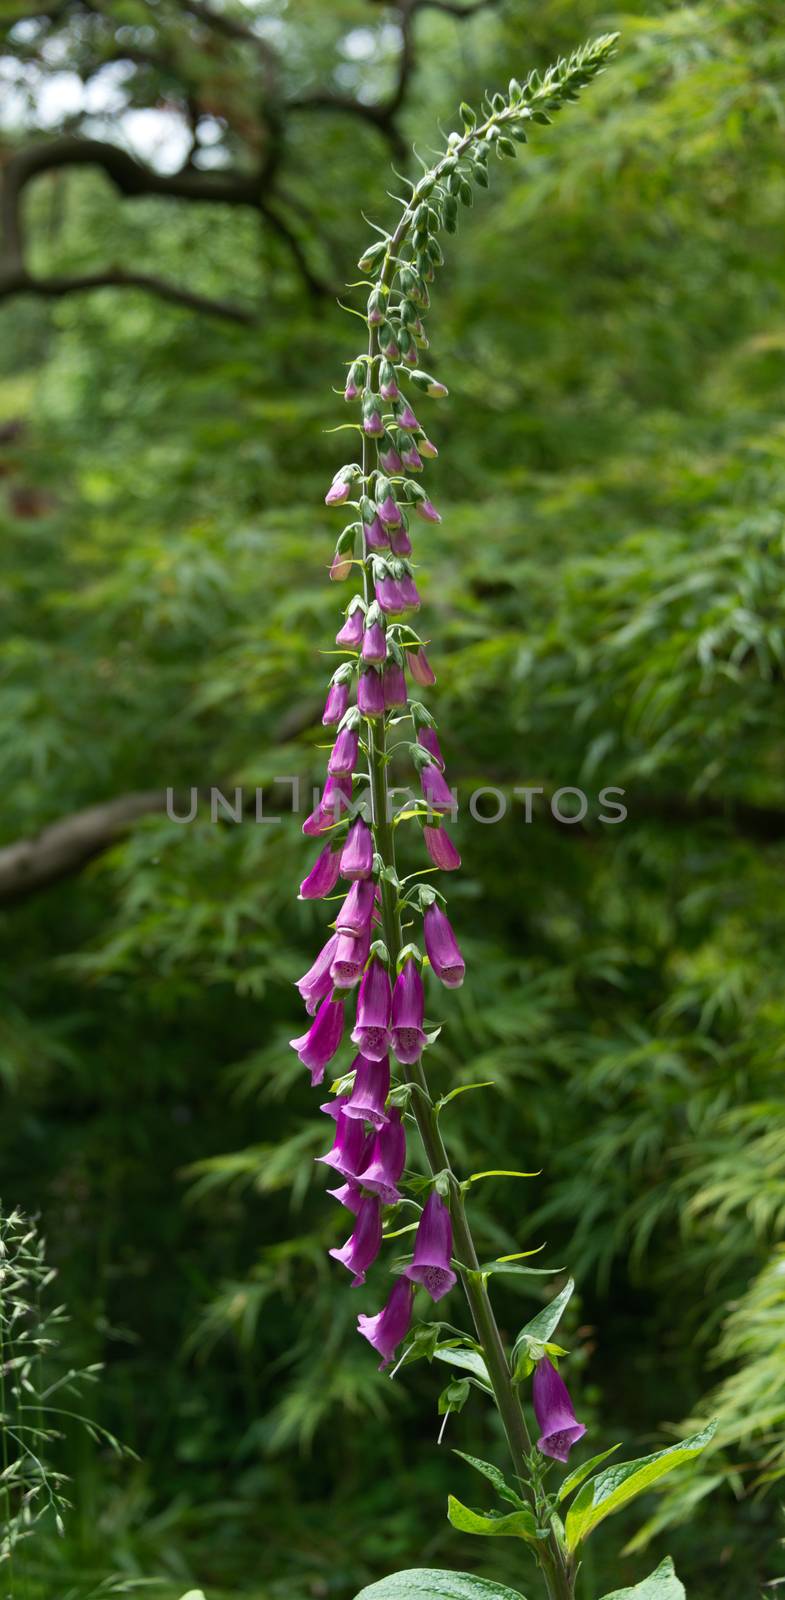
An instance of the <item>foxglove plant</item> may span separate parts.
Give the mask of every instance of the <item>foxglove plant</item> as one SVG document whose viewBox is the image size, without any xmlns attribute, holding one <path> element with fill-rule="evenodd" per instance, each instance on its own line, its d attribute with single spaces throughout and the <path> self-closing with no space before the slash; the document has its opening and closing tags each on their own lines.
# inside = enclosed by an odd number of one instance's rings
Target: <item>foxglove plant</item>
<svg viewBox="0 0 785 1600">
<path fill-rule="evenodd" d="M 567 1353 L 552 1339 L 572 1291 L 572 1281 L 522 1329 L 511 1351 L 506 1350 L 492 1309 L 488 1281 L 501 1270 L 525 1277 L 538 1271 L 518 1256 L 481 1264 L 467 1217 L 466 1196 L 473 1179 L 461 1182 L 451 1166 L 439 1117 L 452 1094 L 434 1102 L 422 1058 L 436 1035 L 426 1029 L 424 976 L 451 990 L 464 982 L 465 964 L 437 876 L 460 868 L 460 857 L 443 823 L 455 806 L 433 715 L 410 690 L 432 687 L 436 677 L 413 618 L 419 607 L 411 517 L 427 525 L 442 519 L 418 477 L 437 451 L 416 414 L 423 402 L 445 397 L 446 387 L 417 364 L 429 343 L 422 322 L 442 252 L 438 234 L 456 232 L 459 204 L 471 205 L 474 186 L 487 187 L 489 156 L 513 157 L 532 123 L 546 123 L 602 70 L 613 51 L 616 36 L 604 36 L 553 67 L 486 100 L 479 115 L 462 104 L 463 131 L 449 134 L 443 153 L 401 201 L 401 215 L 392 233 L 381 230 L 358 262 L 366 275 L 368 346 L 349 363 L 343 397 L 358 408 L 359 458 L 340 466 L 325 497 L 327 506 L 351 509 L 329 569 L 333 581 L 359 580 L 336 638 L 346 657 L 330 683 L 322 722 L 335 730 L 323 795 L 302 831 L 319 839 L 320 853 L 301 886 L 301 897 L 330 899 L 342 878 L 348 887 L 322 952 L 298 984 L 311 1024 L 292 1045 L 318 1085 L 347 1035 L 359 1052 L 322 1110 L 335 1122 L 332 1147 L 319 1159 L 343 1179 L 330 1193 L 350 1216 L 347 1242 L 329 1252 L 362 1288 L 370 1275 L 369 1307 L 358 1314 L 358 1329 L 391 1373 L 422 1357 L 452 1365 L 458 1373 L 438 1400 L 445 1421 L 476 1389 L 495 1403 L 510 1454 L 512 1483 L 492 1464 L 464 1456 L 492 1485 L 505 1511 L 477 1512 L 450 1496 L 447 1515 L 456 1530 L 482 1536 L 511 1536 L 530 1548 L 547 1600 L 574 1600 L 581 1543 L 603 1519 L 704 1447 L 709 1431 L 642 1460 L 602 1468 L 606 1450 L 554 1483 L 551 1474 L 585 1434 L 557 1365 Z M 463 1573 L 416 1570 L 382 1580 L 362 1592 L 361 1600 L 521 1600 L 511 1591 Z M 418 1302 L 442 1303 L 460 1280 L 472 1318 L 471 1336 L 439 1320 L 412 1326 Z M 420 793 L 393 817 L 387 782 L 393 729 L 395 751 L 406 750 Z M 677 1600 L 684 1592 L 668 1559 L 644 1583 L 604 1599 Z M 420 831 L 427 866 L 400 878 L 396 863 L 396 834 L 403 823 Z M 412 1256 L 391 1263 L 384 1240 L 415 1232 Z M 427 1170 L 407 1178 L 407 1133 L 416 1129 L 420 1146 L 411 1163 Z M 418 1221 L 399 1226 L 399 1207 L 417 1209 Z M 530 1431 L 526 1391 L 530 1381 L 537 1436 Z M 394 1276 L 385 1298 L 378 1285 L 391 1266 Z M 420 919 L 422 939 L 403 935 Z"/>
</svg>

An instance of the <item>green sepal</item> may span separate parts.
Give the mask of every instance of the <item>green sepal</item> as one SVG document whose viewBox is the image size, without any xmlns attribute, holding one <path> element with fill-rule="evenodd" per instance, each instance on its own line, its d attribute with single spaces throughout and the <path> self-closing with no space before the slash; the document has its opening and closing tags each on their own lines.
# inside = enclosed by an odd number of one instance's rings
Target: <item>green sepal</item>
<svg viewBox="0 0 785 1600">
<path fill-rule="evenodd" d="M 457 1449 L 453 1453 L 466 1462 L 482 1475 L 492 1484 L 500 1498 L 504 1500 L 518 1508 L 525 1508 L 525 1503 L 517 1492 L 507 1482 L 502 1472 L 494 1465 Z"/>
</svg>

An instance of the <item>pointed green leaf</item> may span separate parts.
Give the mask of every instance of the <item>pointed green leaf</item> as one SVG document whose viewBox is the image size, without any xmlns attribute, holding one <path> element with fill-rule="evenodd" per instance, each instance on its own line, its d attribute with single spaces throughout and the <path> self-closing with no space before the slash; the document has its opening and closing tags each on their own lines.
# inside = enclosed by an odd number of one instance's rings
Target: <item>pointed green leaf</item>
<svg viewBox="0 0 785 1600">
<path fill-rule="evenodd" d="M 568 1549 L 572 1551 L 609 1515 L 620 1509 L 672 1470 L 697 1456 L 711 1440 L 716 1429 L 716 1421 L 691 1438 L 645 1458 L 609 1467 L 584 1484 L 567 1515 L 566 1528 Z"/>
<path fill-rule="evenodd" d="M 387 1577 L 365 1588 L 356 1596 L 354 1600 L 524 1600 L 523 1596 L 500 1583 L 460 1572 L 431 1569 L 411 1569 Z"/>
<path fill-rule="evenodd" d="M 603 1597 L 603 1600 L 685 1600 L 685 1589 L 675 1573 L 671 1557 L 667 1557 L 656 1570 L 640 1583 L 634 1586 L 615 1591 Z"/>
<path fill-rule="evenodd" d="M 561 1292 L 545 1307 L 530 1320 L 519 1333 L 516 1347 L 524 1340 L 524 1336 L 534 1341 L 544 1343 L 548 1341 L 560 1322 L 563 1313 L 574 1291 L 574 1281 L 571 1277 Z"/>
<path fill-rule="evenodd" d="M 468 1348 L 452 1348 L 443 1346 L 434 1350 L 433 1354 L 435 1358 L 459 1369 L 467 1372 L 488 1391 L 492 1392 L 492 1387 L 488 1371 L 483 1358 L 479 1353 Z"/>
<path fill-rule="evenodd" d="M 557 1501 L 560 1503 L 570 1494 L 611 1454 L 621 1447 L 617 1444 L 597 1454 L 573 1470 L 563 1482 L 558 1490 Z"/>
<path fill-rule="evenodd" d="M 495 1465 L 456 1449 L 454 1453 L 473 1467 L 493 1485 L 500 1497 L 518 1508 L 525 1508 L 523 1500 L 507 1482 L 503 1474 Z"/>
<path fill-rule="evenodd" d="M 453 1496 L 448 1496 L 448 1518 L 452 1526 L 458 1531 L 474 1535 L 490 1537 L 514 1537 L 536 1542 L 538 1538 L 536 1521 L 531 1512 L 525 1509 L 517 1510 L 504 1515 L 492 1516 L 478 1513 L 465 1506 Z"/>
</svg>

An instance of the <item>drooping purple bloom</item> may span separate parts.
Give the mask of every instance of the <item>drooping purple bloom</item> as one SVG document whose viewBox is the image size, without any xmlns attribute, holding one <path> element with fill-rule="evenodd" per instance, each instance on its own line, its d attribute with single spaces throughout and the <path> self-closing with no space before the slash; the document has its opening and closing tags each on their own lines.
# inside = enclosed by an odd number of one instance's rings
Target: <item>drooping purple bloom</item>
<svg viewBox="0 0 785 1600">
<path fill-rule="evenodd" d="M 401 527 L 391 532 L 390 539 L 390 545 L 394 554 L 401 556 L 407 556 L 411 554 L 412 550 L 412 544 L 410 536 L 407 529 L 401 525 Z"/>
<path fill-rule="evenodd" d="M 349 371 L 344 391 L 344 399 L 348 402 L 358 399 L 361 392 L 362 392 L 355 381 L 352 370 Z"/>
<path fill-rule="evenodd" d="M 325 1155 L 315 1158 L 316 1161 L 331 1168 L 348 1180 L 357 1181 L 359 1170 L 366 1165 L 373 1147 L 375 1135 L 367 1136 L 362 1122 L 345 1117 L 345 1100 L 339 1102 L 333 1146 Z"/>
<path fill-rule="evenodd" d="M 408 698 L 405 674 L 402 667 L 393 660 L 389 660 L 384 667 L 383 681 L 384 708 L 406 707 Z"/>
<path fill-rule="evenodd" d="M 336 582 L 343 582 L 350 574 L 353 563 L 351 553 L 344 551 L 336 550 L 331 563 L 329 571 L 330 580 Z"/>
<path fill-rule="evenodd" d="M 310 871 L 300 884 L 300 899 L 317 899 L 329 896 L 335 887 L 340 873 L 340 850 L 334 850 L 329 843 L 320 853 Z"/>
<path fill-rule="evenodd" d="M 423 470 L 423 461 L 416 446 L 412 443 L 409 447 L 405 449 L 401 457 L 402 464 L 408 471 L 415 472 L 419 472 Z"/>
<path fill-rule="evenodd" d="M 404 609 L 419 609 L 421 602 L 420 596 L 413 578 L 410 574 L 406 573 L 400 580 L 400 591 L 403 602 Z"/>
<path fill-rule="evenodd" d="M 392 494 L 388 492 L 378 506 L 378 514 L 385 528 L 397 527 L 401 522 L 401 511 Z"/>
<path fill-rule="evenodd" d="M 381 1060 L 387 1052 L 390 1044 L 391 1006 L 391 989 L 389 975 L 386 968 L 378 958 L 374 957 L 363 976 L 358 999 L 356 1025 L 352 1035 L 352 1040 L 366 1057 L 375 1060 Z"/>
<path fill-rule="evenodd" d="M 395 615 L 404 612 L 407 608 L 400 582 L 389 575 L 385 575 L 375 581 L 375 596 L 380 607 L 386 614 Z"/>
<path fill-rule="evenodd" d="M 336 636 L 336 644 L 343 648 L 350 649 L 359 649 L 362 640 L 364 625 L 364 609 L 358 605 L 352 609 Z"/>
<path fill-rule="evenodd" d="M 420 771 L 420 779 L 423 795 L 430 809 L 434 811 L 452 811 L 455 805 L 455 800 L 440 768 L 434 762 L 430 762 Z"/>
<path fill-rule="evenodd" d="M 394 1106 L 390 1111 L 387 1123 L 375 1134 L 368 1162 L 356 1176 L 361 1185 L 377 1194 L 385 1206 L 397 1203 L 402 1199 L 397 1186 L 404 1168 L 406 1153 L 406 1141 L 400 1109 Z"/>
<path fill-rule="evenodd" d="M 336 1200 L 347 1209 L 356 1215 L 363 1197 L 360 1187 L 350 1179 L 344 1184 L 334 1189 L 327 1189 L 327 1194 Z"/>
<path fill-rule="evenodd" d="M 398 399 L 401 395 L 393 372 L 392 376 L 387 376 L 380 384 L 380 393 L 383 399 L 389 401 Z"/>
<path fill-rule="evenodd" d="M 378 515 L 373 517 L 371 521 L 363 524 L 365 543 L 368 550 L 377 551 L 389 548 L 389 537 Z"/>
<path fill-rule="evenodd" d="M 381 675 L 372 667 L 360 673 L 358 685 L 358 708 L 363 716 L 371 718 L 382 717 L 385 707 L 383 685 Z"/>
<path fill-rule="evenodd" d="M 373 867 L 373 838 L 370 830 L 362 817 L 358 817 L 352 824 L 342 851 L 340 869 L 342 878 L 352 880 L 369 878 Z"/>
<path fill-rule="evenodd" d="M 457 1277 L 450 1264 L 452 1253 L 452 1224 L 449 1210 L 435 1190 L 433 1189 L 423 1210 L 418 1226 L 412 1263 L 404 1271 L 404 1276 L 414 1283 L 422 1284 L 435 1302 L 440 1300 L 456 1283 Z"/>
<path fill-rule="evenodd" d="M 420 425 L 411 407 L 408 402 L 404 400 L 401 405 L 396 408 L 397 419 L 401 427 L 408 431 L 418 432 L 420 429 Z"/>
<path fill-rule="evenodd" d="M 310 1071 L 312 1085 L 322 1083 L 326 1067 L 336 1054 L 342 1038 L 344 1017 L 343 1002 L 325 998 L 321 1003 L 310 1028 L 304 1035 L 290 1041 L 291 1047 L 296 1050 L 301 1061 Z"/>
<path fill-rule="evenodd" d="M 544 1454 L 563 1463 L 567 1463 L 570 1449 L 586 1432 L 586 1427 L 577 1421 L 567 1386 L 549 1359 L 545 1357 L 536 1364 L 533 1381 L 533 1404 L 541 1436 L 537 1441 L 537 1448 Z"/>
<path fill-rule="evenodd" d="M 331 683 L 329 687 L 322 718 L 323 725 L 328 726 L 335 725 L 341 721 L 349 705 L 349 686 L 344 680 L 336 683 Z"/>
<path fill-rule="evenodd" d="M 417 742 L 432 755 L 433 759 L 443 770 L 445 765 L 436 729 L 425 725 L 420 727 L 417 737 Z"/>
<path fill-rule="evenodd" d="M 461 856 L 445 828 L 424 825 L 423 834 L 427 851 L 434 865 L 444 871 L 453 871 L 461 867 Z"/>
<path fill-rule="evenodd" d="M 401 473 L 403 466 L 403 461 L 401 455 L 390 440 L 379 454 L 379 461 L 385 473 L 392 475 Z"/>
<path fill-rule="evenodd" d="M 436 677 L 428 659 L 424 646 L 420 645 L 417 649 L 406 651 L 407 662 L 412 678 L 422 687 L 432 686 L 436 681 Z"/>
<path fill-rule="evenodd" d="M 435 902 L 426 909 L 423 920 L 424 939 L 429 960 L 436 975 L 446 987 L 457 988 L 463 984 L 465 972 L 465 963 L 449 920 L 439 905 Z"/>
<path fill-rule="evenodd" d="M 328 761 L 327 771 L 330 776 L 346 776 L 352 774 L 357 762 L 359 750 L 359 736 L 357 730 L 345 727 L 339 731 Z"/>
<path fill-rule="evenodd" d="M 417 513 L 422 519 L 432 523 L 440 523 L 442 519 L 441 515 L 428 497 L 417 500 L 416 509 Z"/>
<path fill-rule="evenodd" d="M 418 965 L 414 959 L 409 959 L 405 963 L 395 982 L 392 1001 L 392 1047 L 397 1060 L 403 1064 L 414 1064 L 421 1055 L 426 1042 L 426 1036 L 423 1028 L 424 1006 L 424 989 Z"/>
<path fill-rule="evenodd" d="M 376 885 L 368 878 L 354 880 L 334 924 L 338 932 L 344 932 L 360 936 L 370 927 L 377 894 Z"/>
<path fill-rule="evenodd" d="M 350 1097 L 345 1103 L 346 1116 L 368 1122 L 377 1130 L 385 1126 L 388 1120 L 385 1105 L 390 1089 L 390 1067 L 387 1055 L 380 1060 L 370 1060 L 359 1054 L 354 1060 L 352 1069 L 355 1073 L 355 1081 Z"/>
<path fill-rule="evenodd" d="M 302 833 L 309 837 L 317 836 L 328 831 L 341 819 L 351 801 L 352 795 L 352 781 L 350 777 L 327 777 L 321 799 L 316 807 L 302 825 Z"/>
<path fill-rule="evenodd" d="M 378 409 L 372 409 L 364 416 L 362 425 L 366 436 L 373 438 L 378 438 L 382 436 L 384 432 L 384 428 L 381 413 Z"/>
<path fill-rule="evenodd" d="M 387 644 L 386 633 L 380 622 L 376 621 L 365 629 L 361 654 L 364 661 L 373 664 L 378 664 L 384 662 L 387 656 Z"/>
<path fill-rule="evenodd" d="M 382 1357 L 379 1370 L 383 1370 L 389 1366 L 398 1347 L 408 1332 L 411 1322 L 414 1290 L 412 1284 L 405 1277 L 399 1277 L 396 1281 L 384 1308 L 374 1316 L 359 1314 L 357 1323 L 358 1331 Z"/>
<path fill-rule="evenodd" d="M 296 986 L 305 1005 L 308 1015 L 314 1016 L 321 1000 L 331 993 L 333 986 L 330 970 L 335 954 L 339 936 L 335 933 L 328 940 L 308 971 L 296 982 Z"/>
<path fill-rule="evenodd" d="M 330 488 L 325 496 L 325 504 L 329 506 L 334 506 L 343 504 L 349 498 L 350 490 L 350 482 L 346 479 L 337 474 L 332 483 Z"/>
<path fill-rule="evenodd" d="M 365 932 L 358 935 L 347 933 L 336 934 L 336 944 L 333 950 L 329 972 L 333 983 L 337 989 L 345 989 L 353 987 L 359 982 L 369 954 L 371 939 L 370 923 Z"/>
<path fill-rule="evenodd" d="M 374 1262 L 380 1250 L 382 1238 L 381 1207 L 379 1199 L 374 1196 L 364 1196 L 358 1208 L 354 1230 L 345 1245 L 340 1248 L 332 1248 L 329 1253 L 353 1274 L 352 1287 L 364 1284 L 367 1270 Z"/>
</svg>

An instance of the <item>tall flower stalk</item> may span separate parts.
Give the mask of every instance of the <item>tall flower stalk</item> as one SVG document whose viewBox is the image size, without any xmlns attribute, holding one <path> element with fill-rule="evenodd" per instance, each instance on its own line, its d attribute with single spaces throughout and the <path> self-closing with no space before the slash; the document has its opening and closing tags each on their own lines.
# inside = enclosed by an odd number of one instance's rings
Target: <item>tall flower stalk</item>
<svg viewBox="0 0 785 1600">
<path fill-rule="evenodd" d="M 600 1456 L 553 1488 L 548 1475 L 585 1433 L 556 1364 L 566 1352 L 551 1341 L 571 1291 L 571 1283 L 522 1330 L 511 1352 L 505 1348 L 489 1296 L 488 1279 L 511 1262 L 481 1264 L 467 1217 L 466 1190 L 451 1164 L 423 1060 L 432 1039 L 425 1020 L 426 986 L 460 987 L 466 966 L 445 908 L 444 875 L 461 865 L 443 817 L 455 807 L 434 717 L 418 696 L 436 677 L 416 624 L 419 526 L 442 520 L 420 477 L 438 451 L 418 413 L 431 400 L 446 397 L 446 387 L 419 365 L 428 346 L 424 320 L 442 251 L 438 235 L 455 233 L 460 205 L 471 205 L 475 188 L 488 186 L 489 157 L 514 157 L 533 123 L 546 123 L 605 67 L 616 38 L 605 35 L 549 69 L 488 98 L 479 114 L 462 104 L 462 131 L 450 133 L 440 159 L 408 189 L 395 230 L 380 233 L 359 259 L 367 290 L 367 346 L 348 363 L 343 396 L 359 413 L 347 427 L 360 438 L 359 457 L 340 466 L 325 497 L 327 505 L 351 512 L 336 544 L 329 575 L 336 583 L 357 580 L 335 640 L 345 657 L 329 685 L 323 720 L 335 733 L 322 797 L 302 830 L 320 841 L 320 854 L 301 886 L 302 897 L 335 900 L 341 879 L 345 888 L 327 943 L 298 985 L 312 1021 L 292 1045 L 318 1085 L 349 1034 L 358 1052 L 322 1109 L 333 1123 L 332 1146 L 320 1159 L 342 1180 L 329 1192 L 347 1213 L 348 1238 L 330 1253 L 359 1287 L 378 1283 L 384 1239 L 414 1232 L 412 1256 L 395 1261 L 391 1288 L 377 1309 L 360 1311 L 357 1327 L 392 1371 L 423 1355 L 450 1363 L 459 1371 L 438 1402 L 444 1416 L 462 1407 L 473 1385 L 496 1404 L 509 1451 L 513 1484 L 492 1464 L 469 1460 L 490 1480 L 505 1505 L 504 1513 L 479 1514 L 450 1497 L 449 1518 L 459 1531 L 517 1537 L 530 1546 L 549 1600 L 573 1600 L 580 1542 L 609 1511 L 702 1447 L 698 1438 L 642 1462 L 593 1473 Z M 456 1339 L 453 1327 L 437 1321 L 411 1326 L 418 1295 L 439 1304 L 461 1279 L 474 1332 Z M 394 815 L 389 783 L 390 762 L 405 752 L 420 792 Z M 420 831 L 421 851 L 416 869 L 400 877 L 396 857 L 398 827 Z M 407 1177 L 407 1131 L 416 1128 L 428 1175 Z M 663 1600 L 683 1594 L 667 1562 L 655 1575 Z M 435 1574 L 407 1573 L 406 1595 L 433 1591 Z M 533 1374 L 532 1397 L 539 1437 L 532 1438 L 523 1392 Z M 400 1593 L 391 1578 L 365 1592 L 382 1600 Z M 563 1523 L 557 1508 L 583 1483 Z M 441 1595 L 449 1595 L 449 1573 L 439 1575 Z M 417 1222 L 400 1224 L 415 1207 Z"/>
</svg>

